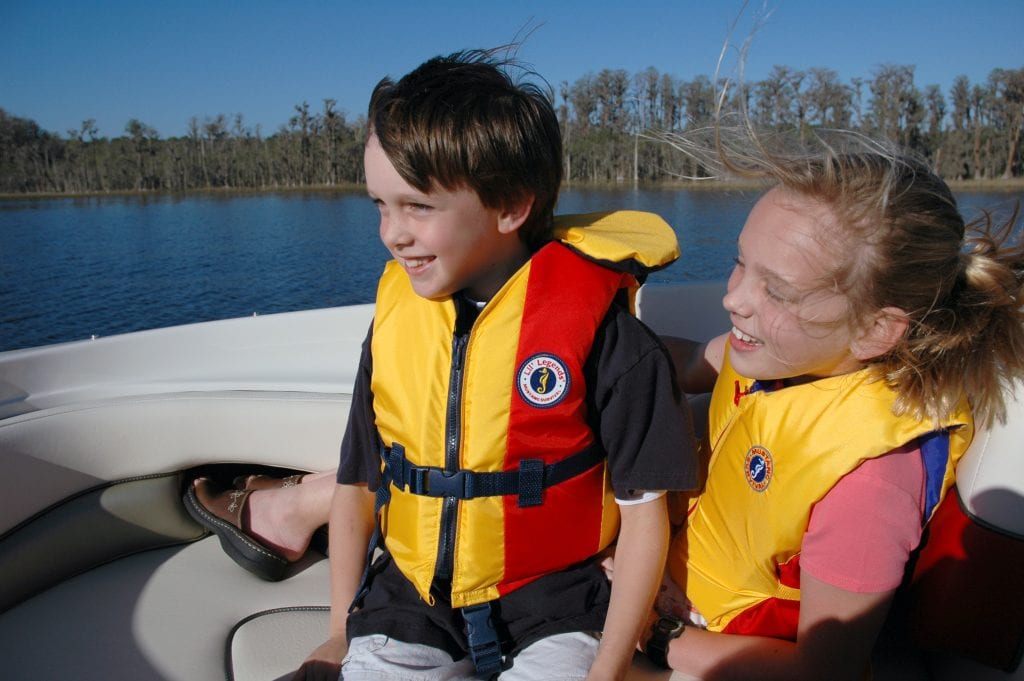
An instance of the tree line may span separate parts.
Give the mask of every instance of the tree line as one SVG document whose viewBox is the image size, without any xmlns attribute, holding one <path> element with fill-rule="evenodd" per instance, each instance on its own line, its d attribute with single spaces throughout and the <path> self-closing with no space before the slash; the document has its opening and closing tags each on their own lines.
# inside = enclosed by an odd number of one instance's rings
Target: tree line
<svg viewBox="0 0 1024 681">
<path fill-rule="evenodd" d="M 225 188 L 272 189 L 330 187 L 362 183 L 362 146 L 367 121 L 361 116 L 350 121 L 334 99 L 325 99 L 316 111 L 306 102 L 296 105 L 289 120 L 270 136 L 246 125 L 242 114 L 189 119 L 186 136 L 163 138 L 142 120 L 129 119 L 120 137 L 101 137 L 92 118 L 62 136 L 42 129 L 34 122 L 0 110 L 0 193 L 80 193 L 126 191 L 184 191 Z M 796 130 L 803 136 L 818 128 L 850 129 L 889 138 L 924 155 L 944 178 L 962 180 L 1018 177 L 1024 174 L 1024 155 L 1020 143 L 1024 122 L 1024 69 L 993 69 L 984 83 L 971 83 L 965 75 L 956 78 L 947 94 L 938 85 L 915 86 L 913 66 L 889 64 L 878 67 L 870 78 L 842 82 L 837 72 L 823 67 L 799 70 L 777 65 L 764 80 L 742 83 L 730 90 L 726 109 L 744 109 L 760 130 Z M 552 94 L 564 138 L 566 178 L 568 183 L 654 182 L 703 174 L 695 161 L 662 144 L 644 139 L 645 130 L 679 131 L 710 124 L 721 85 L 702 75 L 686 81 L 651 67 L 636 74 L 608 68 L 562 84 Z"/>
</svg>

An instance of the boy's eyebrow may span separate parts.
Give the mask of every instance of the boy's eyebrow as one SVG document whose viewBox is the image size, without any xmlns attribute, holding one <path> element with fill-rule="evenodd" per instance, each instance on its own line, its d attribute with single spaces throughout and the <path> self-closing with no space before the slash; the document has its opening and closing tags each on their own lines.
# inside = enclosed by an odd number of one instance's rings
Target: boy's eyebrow
<svg viewBox="0 0 1024 681">
<path fill-rule="evenodd" d="M 430 195 L 421 193 L 401 193 L 396 198 L 403 203 L 424 203 L 430 199 Z M 366 195 L 373 200 L 380 200 L 378 196 L 368 188 L 366 190 Z"/>
</svg>

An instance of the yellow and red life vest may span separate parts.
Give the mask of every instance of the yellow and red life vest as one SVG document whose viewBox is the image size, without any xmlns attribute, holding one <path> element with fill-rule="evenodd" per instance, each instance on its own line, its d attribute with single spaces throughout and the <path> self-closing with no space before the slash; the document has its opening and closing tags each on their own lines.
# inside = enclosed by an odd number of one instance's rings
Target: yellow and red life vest
<svg viewBox="0 0 1024 681">
<path fill-rule="evenodd" d="M 709 435 L 712 451 L 707 482 L 701 494 L 690 502 L 687 531 L 678 535 L 670 551 L 669 568 L 675 582 L 684 586 L 688 597 L 713 631 L 763 635 L 795 640 L 799 613 L 799 554 L 812 508 L 841 478 L 862 463 L 920 438 L 926 473 L 926 520 L 953 482 L 955 466 L 971 441 L 974 426 L 965 400 L 945 422 L 935 424 L 891 413 L 895 395 L 883 381 L 875 380 L 869 369 L 769 391 L 732 369 L 727 350 L 713 393 L 709 417 Z"/>
<path fill-rule="evenodd" d="M 588 422 L 583 370 L 597 329 L 617 294 L 634 293 L 638 283 L 630 271 L 662 268 L 679 256 L 675 233 L 655 214 L 625 212 L 561 218 L 555 223 L 560 241 L 547 244 L 513 275 L 480 312 L 464 343 L 455 337 L 456 305 L 452 299 L 437 301 L 417 297 L 399 266 L 390 262 L 380 282 L 372 340 L 374 412 L 386 460 L 399 452 L 389 478 L 390 498 L 380 514 L 385 543 L 397 565 L 427 602 L 436 576 L 450 581 L 452 606 L 463 607 L 491 601 L 547 573 L 560 570 L 596 554 L 614 539 L 619 524 L 602 452 L 587 461 L 586 468 L 553 485 L 536 483 L 576 454 L 597 450 Z M 463 472 L 471 472 L 474 481 L 509 474 L 534 481 L 514 494 L 463 495 Z"/>
</svg>

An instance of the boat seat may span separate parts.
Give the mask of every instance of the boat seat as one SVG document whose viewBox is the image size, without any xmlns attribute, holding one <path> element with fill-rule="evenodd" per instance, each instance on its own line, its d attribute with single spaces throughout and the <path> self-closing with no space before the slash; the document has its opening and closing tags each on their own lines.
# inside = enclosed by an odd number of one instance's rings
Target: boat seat
<svg viewBox="0 0 1024 681">
<path fill-rule="evenodd" d="M 642 287 L 638 293 L 636 303 L 637 315 L 646 325 L 659 334 L 677 336 L 698 341 L 705 341 L 729 330 L 731 326 L 728 314 L 720 304 L 725 292 L 725 282 L 690 282 L 678 285 L 650 285 Z"/>
<path fill-rule="evenodd" d="M 83 681 L 118 679 L 180 681 L 267 681 L 289 677 L 309 652 L 322 642 L 327 630 L 329 595 L 328 561 L 313 551 L 291 568 L 287 580 L 266 583 L 238 567 L 224 553 L 214 536 L 182 546 L 161 548 L 125 557 L 71 578 L 0 615 L 0 664 L 4 678 L 73 678 Z M 639 655 L 629 679 L 649 681 L 687 678 L 656 670 Z"/>
<path fill-rule="evenodd" d="M 1020 444 L 1024 439 L 1024 386 L 1018 386 L 1016 398 L 1008 404 L 1007 421 L 979 430 L 957 468 L 957 483 L 941 504 L 928 527 L 914 571 L 907 608 L 910 632 L 916 644 L 941 656 L 955 652 L 1007 672 L 1015 671 L 1024 679 L 1024 578 L 1024 462 Z"/>
<path fill-rule="evenodd" d="M 227 645 L 235 628 L 254 614 L 277 609 L 326 605 L 329 601 L 328 562 L 313 552 L 292 568 L 288 580 L 269 584 L 236 566 L 223 551 L 214 537 L 181 546 L 161 548 L 128 556 L 73 577 L 0 615 L 0 674 L 9 679 L 70 679 L 105 681 L 116 679 L 183 681 L 223 681 L 227 672 Z M 286 640 L 292 630 L 283 630 L 266 649 L 271 657 L 277 657 L 277 643 Z"/>
<path fill-rule="evenodd" d="M 288 608 L 263 611 L 245 619 L 232 631 L 227 649 L 229 681 L 267 681 L 281 679 L 286 680 L 310 651 L 322 642 L 329 623 L 329 608 Z M 689 681 L 692 677 L 658 669 L 638 653 L 626 679 L 630 681 Z"/>
</svg>

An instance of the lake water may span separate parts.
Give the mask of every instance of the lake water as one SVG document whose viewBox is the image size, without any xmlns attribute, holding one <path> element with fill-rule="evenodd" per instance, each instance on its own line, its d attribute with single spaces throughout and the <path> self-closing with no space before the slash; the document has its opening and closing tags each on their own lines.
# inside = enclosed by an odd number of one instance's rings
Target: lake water
<svg viewBox="0 0 1024 681">
<path fill-rule="evenodd" d="M 377 237 L 377 210 L 363 194 L 267 194 L 92 198 L 0 201 L 0 351 L 208 320 L 348 304 L 372 302 L 377 278 L 388 255 Z M 752 192 L 661 189 L 565 190 L 560 197 L 559 213 L 589 212 L 624 208 L 657 212 L 675 227 L 684 253 L 678 262 L 649 278 L 652 283 L 723 279 L 731 269 L 736 237 L 757 195 Z M 983 206 L 1006 214 L 1024 194 L 965 193 L 959 196 L 964 215 L 971 219 Z"/>
</svg>

